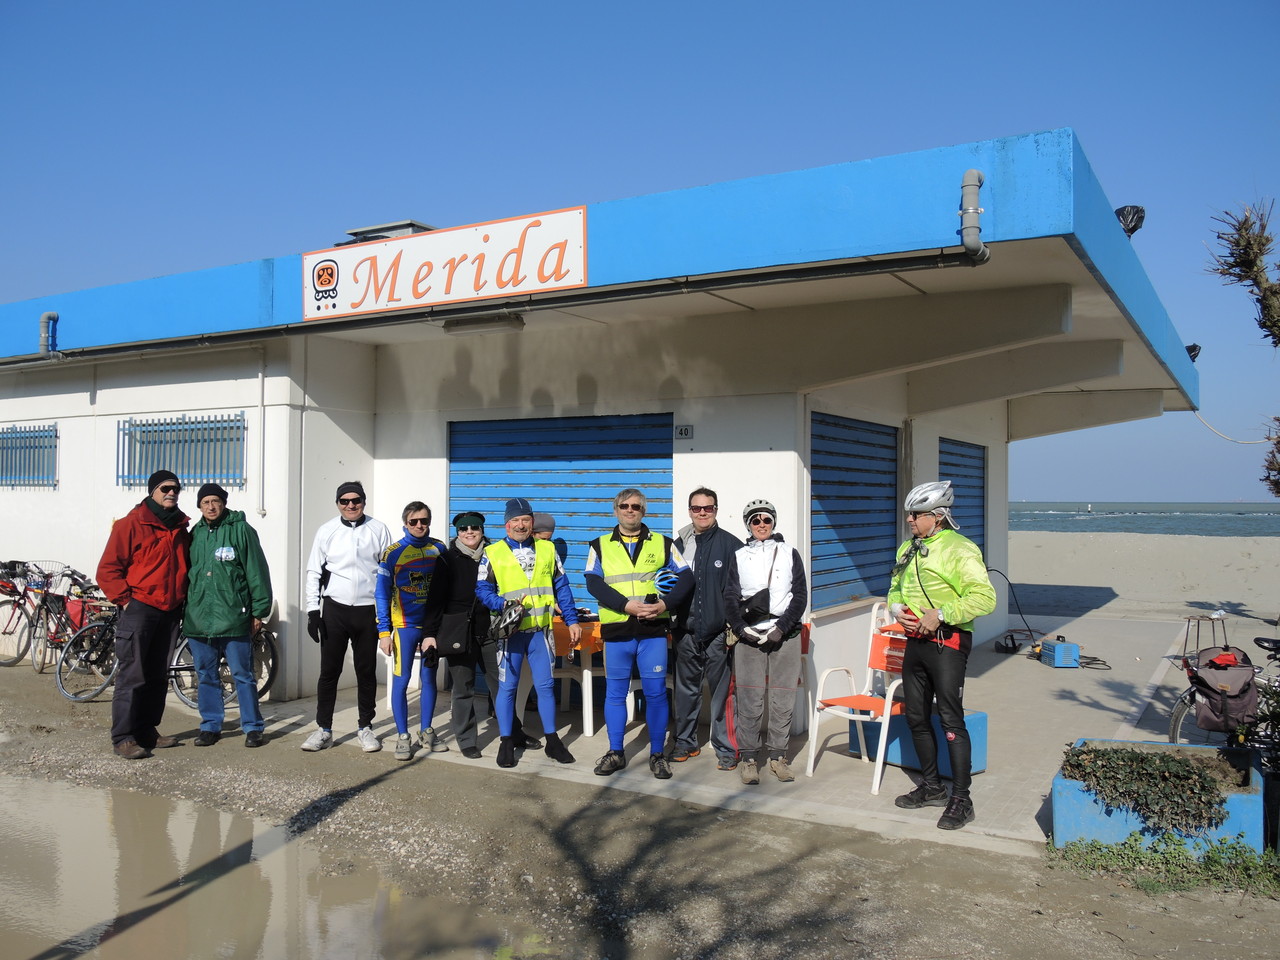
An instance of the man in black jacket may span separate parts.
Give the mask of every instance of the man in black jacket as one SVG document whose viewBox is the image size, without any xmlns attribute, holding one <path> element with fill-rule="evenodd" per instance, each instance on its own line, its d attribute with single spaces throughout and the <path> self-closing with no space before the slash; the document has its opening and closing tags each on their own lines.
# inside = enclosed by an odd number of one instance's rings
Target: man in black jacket
<svg viewBox="0 0 1280 960">
<path fill-rule="evenodd" d="M 741 540 L 723 530 L 717 523 L 718 498 L 715 492 L 702 486 L 688 496 L 690 524 L 682 529 L 674 544 L 693 570 L 695 588 L 688 601 L 677 612 L 678 627 L 675 632 L 674 708 L 673 715 L 674 741 L 669 760 L 681 763 L 701 754 L 697 726 L 702 704 L 702 687 L 705 680 L 710 689 L 711 745 L 717 755 L 718 770 L 734 770 L 738 764 L 738 749 L 727 719 L 733 715 L 728 701 L 732 669 L 730 648 L 726 646 L 726 620 L 722 595 L 734 553 L 743 545 Z"/>
</svg>

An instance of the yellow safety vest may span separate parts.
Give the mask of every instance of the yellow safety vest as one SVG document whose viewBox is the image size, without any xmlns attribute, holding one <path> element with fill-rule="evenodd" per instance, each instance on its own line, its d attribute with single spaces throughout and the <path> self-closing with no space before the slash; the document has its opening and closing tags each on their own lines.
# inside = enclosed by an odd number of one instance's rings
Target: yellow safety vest
<svg viewBox="0 0 1280 960">
<path fill-rule="evenodd" d="M 524 604 L 527 612 L 516 631 L 550 630 L 555 604 L 553 583 L 556 567 L 556 555 L 554 546 L 550 541 L 538 540 L 531 541 L 535 551 L 535 564 L 532 578 L 528 578 L 505 540 L 501 540 L 485 548 L 485 553 L 496 579 L 498 593 L 506 600 L 515 600 Z"/>
<path fill-rule="evenodd" d="M 666 539 L 662 535 L 651 532 L 647 539 L 639 542 L 634 563 L 628 549 L 628 545 L 613 536 L 596 538 L 595 546 L 600 562 L 604 582 L 628 599 L 644 600 L 648 596 L 656 594 L 655 576 L 668 562 Z M 600 622 L 604 624 L 626 622 L 631 615 L 601 605 L 599 609 Z M 664 611 L 656 620 L 670 620 L 669 612 Z"/>
</svg>

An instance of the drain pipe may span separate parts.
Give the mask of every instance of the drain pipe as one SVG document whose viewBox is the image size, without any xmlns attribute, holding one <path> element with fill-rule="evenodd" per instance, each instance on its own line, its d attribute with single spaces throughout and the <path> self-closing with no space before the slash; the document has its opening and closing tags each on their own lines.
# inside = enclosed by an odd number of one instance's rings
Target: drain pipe
<svg viewBox="0 0 1280 960">
<path fill-rule="evenodd" d="M 984 210 L 978 206 L 980 189 L 985 181 L 981 170 L 970 169 L 965 172 L 962 182 L 962 199 L 960 215 L 962 220 L 961 235 L 963 248 L 975 265 L 983 264 L 990 259 L 990 250 L 981 242 L 979 216 Z"/>
<path fill-rule="evenodd" d="M 40 328 L 39 353 L 41 357 L 46 358 L 57 352 L 56 331 L 59 314 L 55 312 L 44 312 L 40 318 Z"/>
</svg>

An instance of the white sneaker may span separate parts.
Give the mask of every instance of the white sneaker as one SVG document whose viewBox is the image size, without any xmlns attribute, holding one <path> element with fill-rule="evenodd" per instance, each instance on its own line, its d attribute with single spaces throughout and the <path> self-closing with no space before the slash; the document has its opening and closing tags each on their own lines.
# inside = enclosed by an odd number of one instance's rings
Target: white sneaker
<svg viewBox="0 0 1280 960">
<path fill-rule="evenodd" d="M 305 740 L 301 746 L 302 750 L 308 752 L 317 752 L 331 747 L 333 743 L 333 739 L 331 731 L 323 729 L 317 729 Z"/>
<path fill-rule="evenodd" d="M 371 727 L 363 727 L 358 730 L 357 735 L 357 739 L 360 744 L 363 751 L 369 753 L 381 751 L 381 744 L 378 738 L 374 734 Z"/>
</svg>

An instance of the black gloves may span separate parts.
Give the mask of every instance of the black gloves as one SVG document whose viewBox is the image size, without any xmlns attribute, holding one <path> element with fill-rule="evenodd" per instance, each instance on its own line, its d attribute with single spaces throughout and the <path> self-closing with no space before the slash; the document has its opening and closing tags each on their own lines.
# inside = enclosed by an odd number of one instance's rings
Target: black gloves
<svg viewBox="0 0 1280 960">
<path fill-rule="evenodd" d="M 325 638 L 326 630 L 319 610 L 308 611 L 307 633 L 315 643 L 321 643 Z"/>
</svg>

